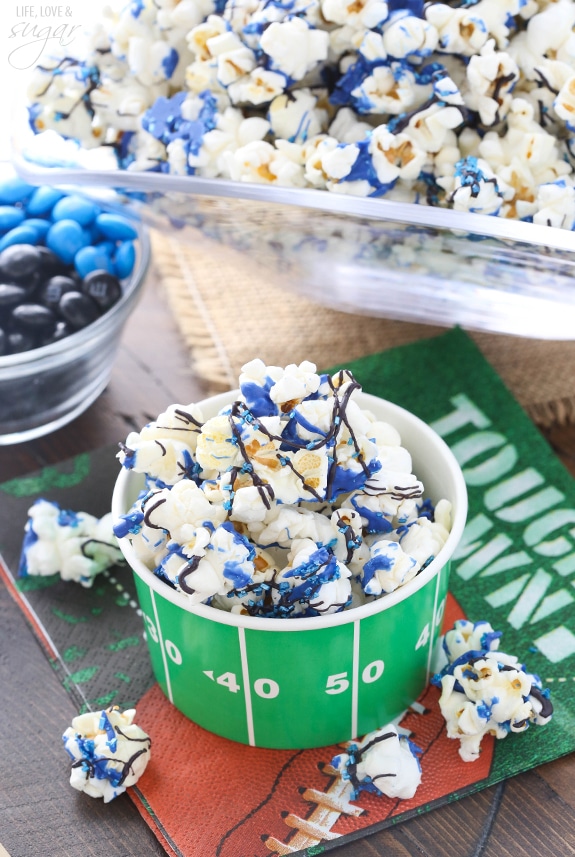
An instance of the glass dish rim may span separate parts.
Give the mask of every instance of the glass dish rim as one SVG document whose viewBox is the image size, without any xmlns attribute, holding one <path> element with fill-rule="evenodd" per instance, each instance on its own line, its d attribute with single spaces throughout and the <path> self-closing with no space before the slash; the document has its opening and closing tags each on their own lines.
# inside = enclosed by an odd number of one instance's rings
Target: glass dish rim
<svg viewBox="0 0 575 857">
<path fill-rule="evenodd" d="M 56 185 L 92 188 L 161 194 L 182 193 L 192 196 L 243 200 L 294 207 L 369 220 L 375 224 L 388 222 L 504 241 L 511 241 L 534 247 L 571 252 L 575 252 L 575 237 L 572 230 L 490 215 L 478 214 L 422 204 L 341 194 L 314 188 L 296 188 L 190 175 L 185 176 L 162 172 L 113 169 L 89 169 L 81 165 L 57 165 L 47 166 L 33 161 L 23 154 L 21 141 L 16 138 L 12 156 L 13 169 L 26 181 L 33 184 L 50 183 Z M 76 145 L 78 152 L 87 151 Z M 67 139 L 66 145 L 75 145 Z"/>
</svg>

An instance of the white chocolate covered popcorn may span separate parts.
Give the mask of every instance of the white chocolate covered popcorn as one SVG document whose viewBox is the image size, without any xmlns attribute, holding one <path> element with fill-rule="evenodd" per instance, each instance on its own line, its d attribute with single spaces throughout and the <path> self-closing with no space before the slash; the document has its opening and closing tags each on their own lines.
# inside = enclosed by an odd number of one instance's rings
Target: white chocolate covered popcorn
<svg viewBox="0 0 575 857">
<path fill-rule="evenodd" d="M 525 732 L 530 724 L 545 725 L 551 720 L 553 710 L 548 691 L 543 689 L 540 678 L 529 673 L 516 657 L 498 650 L 501 633 L 493 631 L 490 624 L 484 621 L 474 623 L 458 619 L 453 629 L 445 634 L 443 647 L 449 663 L 431 682 L 441 689 L 439 704 L 446 722 L 447 736 L 460 741 L 459 754 L 464 761 L 473 761 L 479 757 L 482 740 L 486 734 L 501 740 L 511 733 Z"/>
<path fill-rule="evenodd" d="M 117 536 L 129 539 L 138 557 L 166 584 L 185 594 L 192 602 L 262 617 L 318 616 L 342 610 L 390 592 L 407 583 L 437 555 L 447 539 L 451 526 L 449 502 L 440 499 L 436 514 L 430 501 L 423 499 L 424 485 L 413 475 L 411 455 L 402 445 L 398 431 L 358 405 L 353 394 L 360 388 L 350 371 L 342 370 L 331 376 L 317 374 L 315 365 L 306 361 L 281 368 L 255 359 L 241 368 L 239 398 L 203 423 L 199 407 L 175 405 L 139 432 L 130 433 L 118 456 L 124 467 L 146 475 L 146 487 L 131 509 L 114 524 Z"/>
<path fill-rule="evenodd" d="M 362 791 L 399 799 L 408 799 L 413 797 L 421 781 L 421 768 L 418 757 L 421 753 L 420 748 L 404 736 L 399 735 L 394 724 L 390 724 L 366 735 L 360 742 L 353 742 L 348 745 L 345 752 L 337 755 L 330 762 L 344 781 L 350 782 L 352 789 L 352 799 L 356 799 Z"/>
<path fill-rule="evenodd" d="M 104 803 L 108 803 L 138 781 L 151 758 L 151 739 L 134 721 L 136 709 L 121 711 L 116 705 L 105 710 L 86 713 L 75 717 L 62 736 L 65 749 L 72 761 L 70 779 L 70 786 L 95 798 L 103 798 Z"/>
<path fill-rule="evenodd" d="M 96 576 L 112 566 L 123 561 L 122 555 L 112 528 L 112 517 L 110 512 L 100 519 L 87 513 L 61 509 L 57 503 L 39 498 L 29 510 L 19 568 L 19 576 L 48 576 L 59 574 L 64 581 L 75 581 L 87 588 L 91 587 Z"/>
</svg>

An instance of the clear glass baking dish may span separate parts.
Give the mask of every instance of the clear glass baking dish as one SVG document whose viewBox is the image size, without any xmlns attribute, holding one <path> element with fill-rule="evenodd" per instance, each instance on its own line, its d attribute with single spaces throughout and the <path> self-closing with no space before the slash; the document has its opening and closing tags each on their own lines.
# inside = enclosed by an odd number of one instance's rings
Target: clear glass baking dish
<svg viewBox="0 0 575 857">
<path fill-rule="evenodd" d="M 259 262 L 275 282 L 339 311 L 401 320 L 498 332 L 544 339 L 569 340 L 575 338 L 575 235 L 570 231 L 523 222 L 382 199 L 360 198 L 317 190 L 299 189 L 118 169 L 111 149 L 84 150 L 50 131 L 35 137 L 22 120 L 13 145 L 15 168 L 28 182 L 83 187 L 86 193 L 111 189 L 121 193 L 123 202 L 149 224 L 176 232 L 189 246 L 200 239 L 213 241 L 215 262 L 228 247 L 243 251 L 251 262 Z"/>
</svg>

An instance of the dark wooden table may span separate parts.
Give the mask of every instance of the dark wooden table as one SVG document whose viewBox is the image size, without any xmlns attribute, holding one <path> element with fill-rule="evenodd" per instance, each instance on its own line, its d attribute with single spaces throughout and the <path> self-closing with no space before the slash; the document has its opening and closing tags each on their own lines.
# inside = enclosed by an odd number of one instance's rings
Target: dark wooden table
<svg viewBox="0 0 575 857">
<path fill-rule="evenodd" d="M 74 706 L 55 674 L 48 669 L 44 655 L 4 587 L 0 586 L 0 857 L 5 857 L 2 847 L 13 857 L 145 857 L 165 854 L 126 794 L 107 805 L 73 792 L 67 781 L 65 760 L 58 737 L 76 712 Z M 336 857 L 502 857 L 562 857 L 575 854 L 575 756 L 570 756 L 390 829 L 336 849 Z M 0 448 L 0 481 L 7 480 L 124 438 L 132 428 L 138 428 L 174 401 L 185 403 L 201 398 L 204 391 L 192 371 L 189 358 L 153 274 L 148 280 L 143 299 L 126 328 L 111 382 L 102 396 L 84 415 L 54 434 L 25 444 Z M 575 426 L 551 426 L 545 433 L 561 458 L 575 475 Z"/>
</svg>

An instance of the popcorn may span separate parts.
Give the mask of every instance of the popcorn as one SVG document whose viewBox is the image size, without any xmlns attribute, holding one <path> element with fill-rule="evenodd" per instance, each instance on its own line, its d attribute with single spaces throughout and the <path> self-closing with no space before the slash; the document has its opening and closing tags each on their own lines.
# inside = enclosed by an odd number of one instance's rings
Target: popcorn
<svg viewBox="0 0 575 857">
<path fill-rule="evenodd" d="M 326 32 L 312 28 L 301 18 L 295 17 L 282 22 L 273 22 L 263 32 L 260 41 L 261 49 L 269 56 L 271 69 L 279 71 L 287 77 L 293 80 L 301 80 L 319 63 L 327 59 L 329 37 Z"/>
<path fill-rule="evenodd" d="M 224 156 L 226 169 L 233 180 L 250 182 L 302 187 L 305 183 L 302 168 L 271 145 L 264 141 L 253 141 L 233 152 L 226 152 Z"/>
<path fill-rule="evenodd" d="M 62 737 L 65 749 L 72 761 L 70 783 L 72 787 L 93 797 L 103 798 L 104 803 L 108 803 L 138 781 L 150 760 L 151 739 L 134 721 L 136 710 L 130 709 L 122 712 L 116 705 L 105 710 L 83 714 L 73 718 L 71 726 L 67 728 Z"/>
<path fill-rule="evenodd" d="M 134 432 L 130 433 L 119 454 L 120 462 L 127 468 L 149 473 L 151 478 L 161 484 L 175 484 L 185 473 L 192 478 L 199 472 L 199 467 L 194 457 L 200 427 L 204 421 L 201 410 L 193 404 L 188 407 L 175 404 L 170 407 L 154 421 L 143 428 L 140 433 Z"/>
<path fill-rule="evenodd" d="M 414 577 L 420 567 L 414 557 L 404 553 L 398 542 L 382 540 L 375 542 L 370 551 L 371 558 L 363 565 L 362 578 L 362 585 L 365 592 L 370 595 L 380 595 L 384 592 L 388 593 L 393 591 Z"/>
<path fill-rule="evenodd" d="M 384 124 L 374 129 L 370 139 L 369 149 L 379 181 L 383 184 L 388 184 L 399 179 L 413 180 L 417 178 L 423 166 L 427 160 L 427 153 L 413 142 L 408 134 L 403 133 L 393 134 Z"/>
<path fill-rule="evenodd" d="M 462 655 L 472 651 L 496 651 L 499 647 L 499 643 L 502 632 L 494 631 L 489 622 L 482 620 L 474 623 L 467 620 L 460 619 L 455 621 L 453 628 L 444 634 L 442 646 L 449 663 L 453 663 Z"/>
<path fill-rule="evenodd" d="M 478 213 L 494 215 L 499 213 L 503 204 L 503 195 L 496 178 L 486 161 L 473 157 L 468 157 L 455 163 L 453 176 L 438 178 L 438 184 L 449 191 L 449 199 L 455 210 L 470 211 Z"/>
<path fill-rule="evenodd" d="M 287 94 L 279 95 L 271 102 L 268 113 L 271 130 L 276 138 L 288 140 L 290 142 L 304 142 L 320 133 L 327 119 L 327 110 L 318 109 L 318 98 L 310 89 L 301 89 L 294 92 L 289 98 Z"/>
<path fill-rule="evenodd" d="M 359 385 L 347 369 L 330 376 L 317 374 L 315 365 L 307 361 L 282 368 L 254 360 L 241 367 L 239 398 L 205 422 L 197 405 L 174 405 L 139 432 L 130 433 L 118 456 L 124 467 L 146 475 L 146 486 L 132 508 L 114 524 L 117 536 L 129 539 L 137 556 L 164 582 L 186 595 L 192 604 L 204 603 L 220 609 L 270 617 L 317 616 L 338 612 L 394 590 L 408 582 L 438 554 L 449 535 L 451 510 L 447 500 L 440 500 L 435 508 L 423 497 L 424 485 L 411 473 L 412 461 L 396 429 L 360 407 L 353 397 Z"/>
<path fill-rule="evenodd" d="M 57 503 L 39 498 L 28 511 L 29 517 L 25 527 L 25 535 L 18 572 L 20 576 L 49 576 L 59 573 L 62 580 L 78 582 L 86 588 L 92 587 L 95 576 L 116 564 L 124 561 L 112 529 L 112 517 L 109 513 L 99 519 L 87 513 L 61 509 Z"/>
<path fill-rule="evenodd" d="M 394 724 L 390 724 L 366 735 L 359 743 L 352 742 L 348 745 L 347 752 L 336 755 L 330 763 L 337 770 L 343 781 L 350 781 L 352 788 L 351 799 L 357 799 L 362 791 L 391 798 L 408 799 L 413 797 L 421 781 L 421 768 L 418 757 L 422 752 L 420 748 L 404 736 L 399 735 Z"/>
<path fill-rule="evenodd" d="M 428 21 L 414 15 L 406 15 L 395 13 L 390 22 L 386 25 L 383 36 L 383 46 L 388 56 L 400 59 L 406 59 L 417 62 L 432 54 L 438 43 L 438 33 L 435 27 Z"/>
<path fill-rule="evenodd" d="M 388 65 L 375 65 L 370 73 L 364 74 L 353 66 L 349 73 L 351 91 L 349 95 L 349 101 L 359 114 L 376 114 L 399 115 L 416 105 L 421 105 L 425 100 L 428 88 L 417 85 L 415 75 L 396 62 Z M 346 75 L 340 80 L 336 92 L 345 93 L 347 84 Z M 361 78 L 361 82 L 356 85 L 357 76 Z M 339 95 L 337 102 L 343 96 Z"/>
<path fill-rule="evenodd" d="M 469 93 L 465 100 L 466 105 L 478 113 L 481 123 L 486 126 L 495 125 L 505 119 L 511 105 L 512 98 L 511 94 L 519 78 L 519 69 L 516 63 L 510 55 L 502 51 L 496 53 L 494 40 L 489 40 L 478 55 L 471 57 L 467 69 L 467 80 L 469 88 Z"/>
<path fill-rule="evenodd" d="M 487 733 L 500 740 L 512 732 L 520 733 L 527 730 L 530 724 L 545 725 L 551 720 L 553 710 L 548 691 L 543 689 L 540 678 L 529 673 L 516 657 L 498 650 L 501 633 L 493 630 L 488 622 L 482 621 L 474 623 L 459 619 L 451 631 L 447 632 L 444 639 L 443 648 L 449 663 L 431 682 L 442 690 L 439 704 L 446 723 L 447 735 L 460 741 L 459 754 L 464 761 L 473 761 L 479 757 L 481 741 Z"/>
<path fill-rule="evenodd" d="M 312 615 L 325 615 L 342 610 L 351 603 L 351 571 L 326 547 L 319 547 L 310 539 L 295 539 L 288 556 L 289 564 L 280 574 L 278 580 L 279 584 L 276 595 L 279 613 L 285 612 L 295 616 L 310 609 Z"/>
<path fill-rule="evenodd" d="M 553 183 L 543 184 L 538 188 L 536 200 L 537 210 L 533 216 L 533 222 L 535 223 L 573 230 L 575 226 L 575 189 L 573 185 L 562 179 Z"/>
<path fill-rule="evenodd" d="M 112 146 L 120 167 L 131 170 L 150 170 L 286 187 L 324 189 L 328 192 L 450 207 L 460 211 L 527 220 L 573 230 L 572 190 L 575 185 L 575 0 L 478 0 L 463 4 L 413 2 L 402 6 L 382 0 L 296 0 L 287 4 L 257 0 L 181 0 L 177 3 L 145 1 L 107 12 L 90 35 L 86 56 L 48 56 L 32 73 L 28 92 L 30 124 L 36 133 L 52 129 L 88 148 Z"/>
<path fill-rule="evenodd" d="M 333 0 L 322 0 L 322 13 L 326 21 L 341 24 L 345 24 L 358 29 L 369 29 L 378 27 L 388 19 L 388 4 L 382 0 Z"/>
</svg>

